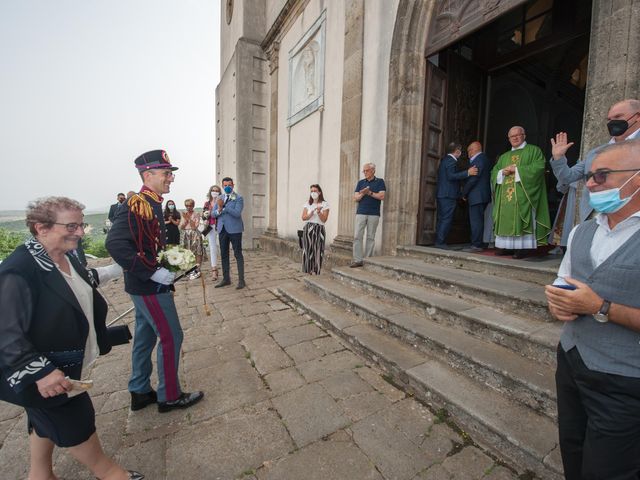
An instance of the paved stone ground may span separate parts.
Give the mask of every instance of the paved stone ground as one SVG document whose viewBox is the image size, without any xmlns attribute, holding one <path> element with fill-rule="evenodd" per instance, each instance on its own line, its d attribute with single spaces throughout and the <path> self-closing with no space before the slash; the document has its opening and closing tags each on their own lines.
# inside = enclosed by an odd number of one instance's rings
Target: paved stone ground
<svg viewBox="0 0 640 480">
<path fill-rule="evenodd" d="M 180 371 L 184 390 L 204 389 L 206 396 L 201 403 L 185 411 L 158 414 L 154 406 L 134 413 L 128 409 L 129 346 L 121 346 L 97 361 L 90 376 L 96 383 L 91 393 L 97 414 L 98 432 L 106 451 L 127 467 L 144 472 L 149 480 L 177 479 L 310 480 L 401 480 L 483 479 L 506 480 L 518 478 L 473 445 L 432 412 L 385 381 L 380 371 L 349 350 L 345 344 L 282 302 L 269 289 L 284 281 L 301 277 L 298 264 L 260 252 L 246 252 L 248 288 L 239 291 L 231 287 L 216 290 L 208 279 L 206 297 L 212 315 L 204 315 L 201 281 L 180 281 L 175 295 L 185 334 Z M 22 409 L 0 402 L 0 475 L 1 479 L 26 479 L 28 464 L 28 446 L 25 417 Z M 55 449 L 55 473 L 64 480 L 93 478 L 63 450 Z M 120 280 L 103 288 L 114 307 L 111 317 L 131 306 Z"/>
</svg>

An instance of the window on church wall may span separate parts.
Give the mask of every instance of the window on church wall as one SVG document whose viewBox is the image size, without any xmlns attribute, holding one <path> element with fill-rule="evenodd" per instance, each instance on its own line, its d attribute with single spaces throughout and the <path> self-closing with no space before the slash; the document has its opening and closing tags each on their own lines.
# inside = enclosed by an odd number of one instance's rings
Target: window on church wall
<svg viewBox="0 0 640 480">
<path fill-rule="evenodd" d="M 289 68 L 288 113 L 287 126 L 293 125 L 319 109 L 324 105 L 324 68 L 326 11 L 323 12 L 318 19 L 289 52 L 288 63 Z"/>
<path fill-rule="evenodd" d="M 499 21 L 499 32 L 497 42 L 497 55 L 503 55 L 509 53 L 546 37 L 553 33 L 553 12 L 554 0 L 534 0 L 502 17 Z"/>
</svg>

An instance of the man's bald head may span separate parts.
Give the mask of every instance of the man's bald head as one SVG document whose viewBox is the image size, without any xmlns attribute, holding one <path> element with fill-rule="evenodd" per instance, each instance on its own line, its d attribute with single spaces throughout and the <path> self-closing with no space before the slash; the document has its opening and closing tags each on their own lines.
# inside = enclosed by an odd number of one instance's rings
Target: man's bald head
<svg viewBox="0 0 640 480">
<path fill-rule="evenodd" d="M 482 152 L 482 146 L 480 142 L 478 141 L 473 141 L 468 145 L 467 150 L 468 157 L 470 158 L 479 153 Z"/>
<path fill-rule="evenodd" d="M 632 113 L 635 112 L 640 111 L 640 100 L 634 99 L 626 99 L 616 103 L 610 108 L 609 112 L 616 111 L 624 111 Z"/>
</svg>

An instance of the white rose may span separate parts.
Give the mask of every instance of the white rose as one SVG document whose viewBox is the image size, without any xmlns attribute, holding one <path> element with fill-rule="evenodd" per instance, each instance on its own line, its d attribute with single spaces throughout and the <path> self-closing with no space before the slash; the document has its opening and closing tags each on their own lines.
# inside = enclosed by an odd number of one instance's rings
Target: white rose
<svg viewBox="0 0 640 480">
<path fill-rule="evenodd" d="M 173 266 L 178 266 L 181 262 L 180 263 L 181 260 L 180 255 L 176 252 L 171 251 L 166 253 L 166 255 L 168 263 Z"/>
</svg>

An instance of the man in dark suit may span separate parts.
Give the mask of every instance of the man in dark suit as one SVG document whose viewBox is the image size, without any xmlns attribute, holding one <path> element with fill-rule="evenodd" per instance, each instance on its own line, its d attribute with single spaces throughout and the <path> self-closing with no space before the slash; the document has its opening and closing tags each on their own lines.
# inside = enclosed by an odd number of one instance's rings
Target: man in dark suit
<svg viewBox="0 0 640 480">
<path fill-rule="evenodd" d="M 456 170 L 457 159 L 462 155 L 462 146 L 458 143 L 452 142 L 447 147 L 445 157 L 441 159 L 437 176 L 437 214 L 435 247 L 447 249 L 448 248 L 445 242 L 451 228 L 457 201 L 460 196 L 460 183 L 461 181 L 478 174 L 478 167 L 472 166 L 466 170 L 458 172 Z"/>
<path fill-rule="evenodd" d="M 471 232 L 471 246 L 462 251 L 479 252 L 484 250 L 483 240 L 484 222 L 484 212 L 488 204 L 491 200 L 491 188 L 490 183 L 491 165 L 489 159 L 482 150 L 482 144 L 478 141 L 474 141 L 467 148 L 467 153 L 470 160 L 470 166 L 478 168 L 478 174 L 469 178 L 464 184 L 462 196 L 468 203 L 469 209 L 469 217 Z"/>
<path fill-rule="evenodd" d="M 111 205 L 110 208 L 108 215 L 108 218 L 113 224 L 115 217 L 120 210 L 122 206 L 125 201 L 125 197 L 124 193 L 118 193 L 117 196 L 117 203 Z"/>
</svg>

